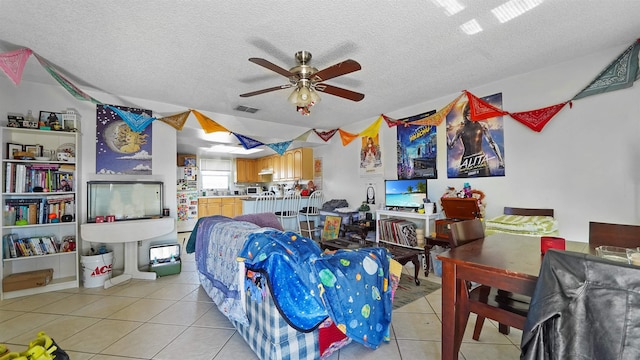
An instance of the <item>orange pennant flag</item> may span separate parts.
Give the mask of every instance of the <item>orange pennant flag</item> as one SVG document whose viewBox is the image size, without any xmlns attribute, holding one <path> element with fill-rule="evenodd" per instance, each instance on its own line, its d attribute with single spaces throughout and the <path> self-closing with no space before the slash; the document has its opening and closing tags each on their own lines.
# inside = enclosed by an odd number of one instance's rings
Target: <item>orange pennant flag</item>
<svg viewBox="0 0 640 360">
<path fill-rule="evenodd" d="M 463 91 L 467 96 L 469 101 L 470 111 L 470 120 L 474 121 L 478 121 L 487 119 L 508 114 L 509 113 L 493 106 L 488 103 L 465 90 Z"/>
<path fill-rule="evenodd" d="M 452 101 L 447 105 L 432 115 L 420 120 L 413 121 L 409 124 L 414 125 L 428 125 L 439 126 L 457 103 L 461 99 L 464 94 L 460 94 L 457 98 Z"/>
<path fill-rule="evenodd" d="M 381 115 L 377 120 L 364 130 L 360 133 L 360 136 L 364 137 L 366 136 L 371 137 L 375 137 L 379 132 L 383 117 Z"/>
<path fill-rule="evenodd" d="M 188 118 L 189 114 L 190 116 L 191 111 L 188 111 L 180 113 L 164 117 L 158 120 L 162 121 L 175 128 L 176 130 L 181 131 Z"/>
<path fill-rule="evenodd" d="M 349 145 L 348 144 L 358 137 L 358 134 L 353 134 L 345 131 L 341 129 L 338 129 L 342 142 L 343 146 Z"/>
<path fill-rule="evenodd" d="M 231 132 L 213 120 L 204 115 L 196 110 L 191 110 L 196 117 L 202 128 L 206 133 L 218 132 L 222 131 L 227 132 Z"/>
</svg>

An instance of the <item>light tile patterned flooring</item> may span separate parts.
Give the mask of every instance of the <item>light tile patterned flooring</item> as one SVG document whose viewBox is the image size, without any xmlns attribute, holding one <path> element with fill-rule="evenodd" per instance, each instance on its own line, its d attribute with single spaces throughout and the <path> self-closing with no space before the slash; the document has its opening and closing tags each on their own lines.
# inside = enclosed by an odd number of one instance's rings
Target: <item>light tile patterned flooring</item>
<svg viewBox="0 0 640 360">
<path fill-rule="evenodd" d="M 150 281 L 136 280 L 107 289 L 97 288 L 91 289 L 81 288 L 0 301 L 0 343 L 7 344 L 12 351 L 23 351 L 39 331 L 46 331 L 74 360 L 159 359 L 256 359 L 256 356 L 224 316 L 220 313 L 199 284 L 193 255 L 184 255 L 182 273 Z M 393 312 L 392 341 L 373 351 L 353 342 L 331 356 L 330 360 L 365 359 L 439 359 L 441 346 L 441 292 L 437 291 Z M 472 360 L 504 360 L 518 359 L 521 331 L 513 328 L 509 337 L 500 334 L 495 323 L 486 320 L 480 341 L 471 340 L 475 318 L 472 314 L 466 330 L 459 359 Z M 438 283 L 441 279 L 431 274 L 427 279 Z M 412 274 L 413 269 L 409 263 L 403 273 Z"/>
</svg>

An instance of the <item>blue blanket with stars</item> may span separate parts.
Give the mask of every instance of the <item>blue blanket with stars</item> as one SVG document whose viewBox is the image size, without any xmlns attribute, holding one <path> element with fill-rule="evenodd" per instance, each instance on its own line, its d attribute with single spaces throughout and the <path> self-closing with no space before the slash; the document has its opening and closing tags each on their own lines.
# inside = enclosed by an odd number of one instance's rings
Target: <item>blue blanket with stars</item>
<svg viewBox="0 0 640 360">
<path fill-rule="evenodd" d="M 311 331 L 316 327 L 329 315 L 337 327 L 349 337 L 372 349 L 376 349 L 382 341 L 388 341 L 388 334 L 392 313 L 392 296 L 389 267 L 390 257 L 385 248 L 366 248 L 355 250 L 340 250 L 332 254 L 323 254 L 320 248 L 314 241 L 292 232 L 268 231 L 250 235 L 239 254 L 239 261 L 244 261 L 247 268 L 265 274 L 274 300 L 281 314 L 291 326 L 301 331 Z"/>
</svg>

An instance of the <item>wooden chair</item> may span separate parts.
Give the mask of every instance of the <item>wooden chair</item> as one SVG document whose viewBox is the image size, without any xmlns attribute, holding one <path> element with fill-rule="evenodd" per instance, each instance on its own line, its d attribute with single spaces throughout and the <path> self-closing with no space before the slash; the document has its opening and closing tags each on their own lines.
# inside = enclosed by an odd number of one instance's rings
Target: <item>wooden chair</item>
<svg viewBox="0 0 640 360">
<path fill-rule="evenodd" d="M 477 341 L 478 340 L 486 317 L 493 319 L 499 322 L 499 332 L 505 334 L 509 334 L 511 325 L 519 329 L 523 329 L 528 311 L 530 301 L 529 297 L 508 292 L 498 289 L 483 285 L 480 285 L 469 290 L 469 299 L 474 302 L 483 304 L 480 311 L 475 312 L 477 317 L 472 338 Z M 469 242 L 484 238 L 484 230 L 482 222 L 478 219 L 473 219 L 457 222 L 450 224 L 451 233 L 450 244 L 452 248 L 463 245 Z M 526 209 L 525 213 L 540 215 L 530 209 Z M 514 208 L 509 208 L 506 212 Z"/>
<path fill-rule="evenodd" d="M 640 225 L 632 225 L 596 222 L 589 222 L 589 245 L 592 249 L 602 245 L 614 246 L 628 248 L 640 247 Z"/>
<path fill-rule="evenodd" d="M 535 216 L 547 216 L 554 217 L 554 209 L 546 209 L 526 208 L 504 207 L 503 213 L 506 215 L 512 215 Z"/>
</svg>

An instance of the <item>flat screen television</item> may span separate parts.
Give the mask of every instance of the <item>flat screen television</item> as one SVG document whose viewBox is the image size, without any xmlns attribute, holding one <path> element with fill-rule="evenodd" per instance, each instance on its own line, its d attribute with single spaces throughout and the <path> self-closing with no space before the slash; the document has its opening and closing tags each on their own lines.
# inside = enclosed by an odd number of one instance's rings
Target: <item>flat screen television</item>
<svg viewBox="0 0 640 360">
<path fill-rule="evenodd" d="M 427 197 L 427 186 L 426 179 L 404 179 L 400 180 L 385 180 L 385 206 L 388 208 L 401 208 L 414 209 L 421 208 L 424 203 L 423 199 Z"/>
</svg>

